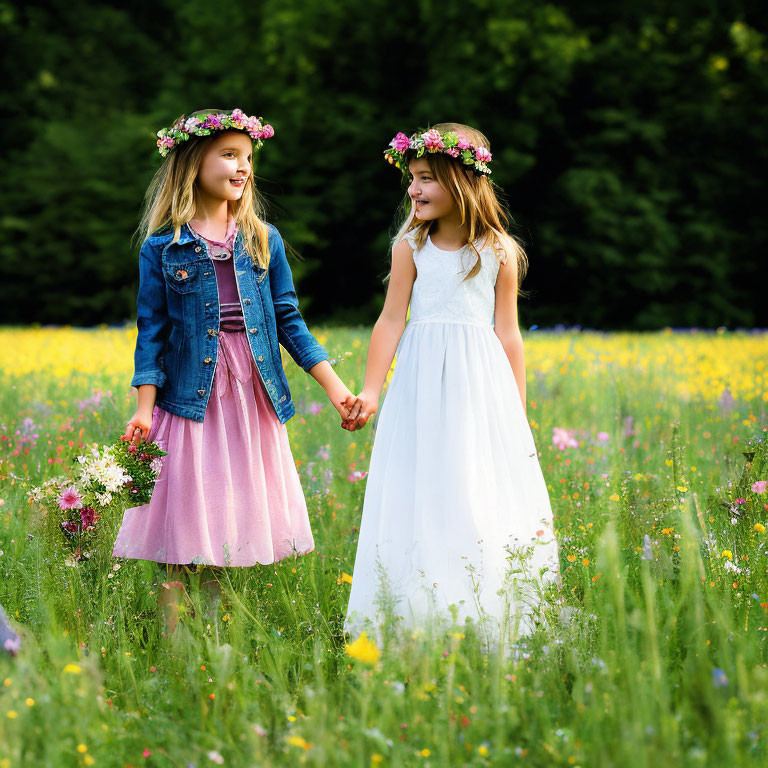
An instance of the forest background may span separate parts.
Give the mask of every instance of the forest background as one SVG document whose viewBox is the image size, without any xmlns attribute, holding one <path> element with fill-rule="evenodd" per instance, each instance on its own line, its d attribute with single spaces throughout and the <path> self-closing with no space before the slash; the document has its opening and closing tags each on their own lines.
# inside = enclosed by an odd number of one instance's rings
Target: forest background
<svg viewBox="0 0 768 768">
<path fill-rule="evenodd" d="M 279 0 L 91 2 L 62 0 L 42 4 L 0 3 L 0 43 L 5 51 L 0 202 L 0 323 L 94 325 L 133 322 L 138 274 L 135 232 L 144 191 L 159 162 L 155 131 L 196 108 L 241 108 L 274 124 L 277 133 L 258 157 L 258 181 L 270 204 L 270 218 L 301 257 L 292 263 L 303 311 L 312 323 L 370 324 L 382 304 L 389 243 L 405 187 L 381 154 L 394 134 L 450 120 L 473 124 L 491 139 L 493 178 L 506 192 L 508 204 L 529 254 L 528 296 L 521 304 L 522 327 L 567 325 L 607 329 L 768 326 L 763 280 L 768 227 L 761 190 L 768 173 L 768 57 L 762 4 L 748 0 L 667 2 L 422 0 L 416 2 Z"/>
</svg>

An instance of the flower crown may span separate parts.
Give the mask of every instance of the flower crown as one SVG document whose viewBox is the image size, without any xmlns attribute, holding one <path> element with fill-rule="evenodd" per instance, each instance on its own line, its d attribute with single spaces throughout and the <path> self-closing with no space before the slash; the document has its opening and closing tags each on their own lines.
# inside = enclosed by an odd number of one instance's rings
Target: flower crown
<svg viewBox="0 0 768 768">
<path fill-rule="evenodd" d="M 472 166 L 475 171 L 479 173 L 490 175 L 491 171 L 487 164 L 492 160 L 492 155 L 486 146 L 473 146 L 464 134 L 453 131 L 442 133 L 435 129 L 431 129 L 423 133 L 416 133 L 409 137 L 400 131 L 393 139 L 384 154 L 388 162 L 406 173 L 405 156 L 407 151 L 412 150 L 416 152 L 416 157 L 420 158 L 426 152 L 436 153 L 440 152 L 462 161 L 465 165 Z"/>
<path fill-rule="evenodd" d="M 240 130 L 247 132 L 256 143 L 255 148 L 260 149 L 264 140 L 274 136 L 274 128 L 269 124 L 262 124 L 262 118 L 258 117 L 245 115 L 240 109 L 235 109 L 230 112 L 210 111 L 205 110 L 198 112 L 187 118 L 183 114 L 170 128 L 164 128 L 157 132 L 158 139 L 157 144 L 160 155 L 164 157 L 177 145 L 187 140 L 192 136 L 206 136 L 215 131 Z"/>
</svg>

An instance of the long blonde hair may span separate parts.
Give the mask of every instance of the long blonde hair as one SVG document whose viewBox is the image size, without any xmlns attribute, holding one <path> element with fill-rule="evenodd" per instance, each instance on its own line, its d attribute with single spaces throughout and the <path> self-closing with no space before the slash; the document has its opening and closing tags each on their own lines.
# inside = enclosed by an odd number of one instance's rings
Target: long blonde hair
<svg viewBox="0 0 768 768">
<path fill-rule="evenodd" d="M 438 183 L 449 192 L 461 215 L 461 223 L 468 226 L 468 242 L 477 255 L 477 260 L 465 279 L 475 276 L 481 269 L 481 255 L 474 243 L 480 238 L 481 248 L 492 247 L 501 263 L 506 263 L 509 258 L 514 259 L 517 267 L 518 290 L 527 270 L 528 261 L 524 249 L 517 239 L 507 231 L 510 221 L 509 215 L 497 196 L 497 187 L 487 175 L 477 173 L 470 167 L 445 154 L 427 152 L 421 157 L 427 161 Z M 415 204 L 411 200 L 410 209 L 391 244 L 396 245 L 408 232 L 413 232 L 417 247 L 422 247 L 425 243 L 433 221 L 419 221 L 416 217 Z M 469 126 L 456 123 L 439 123 L 432 127 L 439 132 L 453 131 L 465 135 L 472 145 L 490 147 L 487 138 L 479 131 Z M 405 158 L 408 163 L 415 158 L 415 151 L 408 151 Z"/>
<path fill-rule="evenodd" d="M 193 218 L 196 210 L 196 182 L 203 156 L 208 146 L 211 136 L 193 137 L 172 149 L 153 178 L 147 190 L 140 223 L 136 233 L 138 241 L 142 243 L 150 235 L 168 226 L 173 228 L 173 243 L 179 239 L 181 227 Z M 255 183 L 252 160 L 250 175 L 239 200 L 229 202 L 229 208 L 244 239 L 244 248 L 256 265 L 265 270 L 269 265 L 268 231 L 265 221 L 265 205 Z M 218 136 L 222 132 L 215 132 L 212 136 Z M 212 110 L 201 110 L 206 113 Z"/>
</svg>

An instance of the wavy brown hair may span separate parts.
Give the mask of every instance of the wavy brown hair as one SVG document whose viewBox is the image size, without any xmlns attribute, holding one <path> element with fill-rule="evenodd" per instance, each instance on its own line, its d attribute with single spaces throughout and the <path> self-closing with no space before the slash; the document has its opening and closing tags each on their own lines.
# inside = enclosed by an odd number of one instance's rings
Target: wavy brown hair
<svg viewBox="0 0 768 768">
<path fill-rule="evenodd" d="M 173 227 L 173 243 L 179 239 L 181 227 L 193 218 L 196 210 L 197 189 L 196 182 L 203 156 L 212 138 L 224 132 L 216 132 L 208 136 L 192 136 L 171 150 L 151 181 L 146 193 L 141 219 L 137 232 L 137 239 L 142 243 L 149 235 L 167 227 Z M 265 221 L 265 204 L 256 186 L 252 159 L 249 179 L 239 200 L 229 202 L 229 210 L 243 236 L 245 249 L 255 264 L 263 269 L 267 269 L 269 264 L 268 230 Z M 187 117 L 210 112 L 213 110 L 201 110 Z"/>
<path fill-rule="evenodd" d="M 481 270 L 481 255 L 475 244 L 480 239 L 481 248 L 492 247 L 501 263 L 505 263 L 511 257 L 517 264 L 518 289 L 526 273 L 528 263 L 526 254 L 520 242 L 507 231 L 511 221 L 509 214 L 500 200 L 498 188 L 487 175 L 474 172 L 473 168 L 445 154 L 425 152 L 422 156 L 428 163 L 439 185 L 449 192 L 461 215 L 461 223 L 468 226 L 468 241 L 479 258 L 465 279 L 475 276 Z M 413 232 L 418 247 L 423 247 L 434 221 L 419 221 L 416 217 L 415 204 L 410 200 L 410 209 L 393 240 L 393 245 L 397 244 L 407 232 Z M 490 147 L 488 140 L 481 132 L 469 126 L 457 123 L 440 123 L 431 127 L 442 133 L 453 131 L 465 135 L 472 145 Z M 410 163 L 416 156 L 415 150 L 408 150 L 405 154 L 405 162 Z"/>
</svg>

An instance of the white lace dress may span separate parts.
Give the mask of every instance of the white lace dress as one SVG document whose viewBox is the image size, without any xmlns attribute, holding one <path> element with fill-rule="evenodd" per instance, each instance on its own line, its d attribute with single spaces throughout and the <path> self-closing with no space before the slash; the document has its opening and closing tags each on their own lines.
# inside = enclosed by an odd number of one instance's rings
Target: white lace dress
<svg viewBox="0 0 768 768">
<path fill-rule="evenodd" d="M 478 257 L 468 246 L 456 252 L 439 249 L 430 240 L 418 251 L 411 235 L 406 237 L 413 248 L 417 274 L 411 297 L 411 317 L 398 346 L 395 370 L 379 413 L 369 470 L 345 629 L 354 634 L 364 629 L 376 634 L 387 616 L 394 616 L 405 627 L 423 627 L 434 618 L 478 619 L 483 627 L 515 627 L 525 635 L 530 628 L 527 620 L 541 585 L 558 577 L 559 563 L 549 498 L 510 362 L 494 329 L 495 285 L 499 264 L 492 247 L 480 250 L 481 272 L 463 281 Z M 520 579 L 521 560 L 532 581 Z"/>
</svg>

